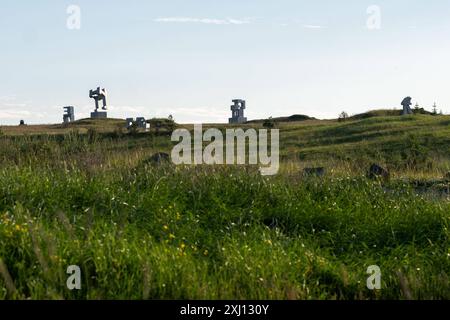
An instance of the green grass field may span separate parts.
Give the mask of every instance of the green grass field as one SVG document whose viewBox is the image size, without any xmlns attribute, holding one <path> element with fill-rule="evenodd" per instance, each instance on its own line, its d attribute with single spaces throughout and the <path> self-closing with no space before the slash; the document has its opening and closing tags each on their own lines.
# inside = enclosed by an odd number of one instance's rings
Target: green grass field
<svg viewBox="0 0 450 320">
<path fill-rule="evenodd" d="M 176 167 L 170 164 L 156 165 L 147 160 L 156 152 L 170 152 L 173 145 L 168 134 L 151 132 L 131 135 L 120 131 L 121 121 L 83 121 L 67 126 L 1 127 L 0 135 L 0 299 L 450 299 L 450 219 L 449 184 L 445 176 L 450 170 L 450 116 L 415 115 L 411 116 L 381 116 L 350 120 L 345 122 L 313 120 L 277 123 L 280 132 L 281 170 L 277 176 L 262 177 L 255 168 L 244 166 L 214 166 Z M 77 264 L 82 269 L 82 290 L 70 292 L 66 286 L 66 267 Z M 377 163 L 391 170 L 391 181 L 372 181 L 365 177 L 370 163 Z M 378 264 L 382 273 L 382 289 L 373 291 L 366 288 L 367 267 Z M 324 178 L 303 177 L 302 168 L 321 165 L 328 170 Z M 251 123 L 247 127 L 261 127 L 261 123 Z"/>
</svg>

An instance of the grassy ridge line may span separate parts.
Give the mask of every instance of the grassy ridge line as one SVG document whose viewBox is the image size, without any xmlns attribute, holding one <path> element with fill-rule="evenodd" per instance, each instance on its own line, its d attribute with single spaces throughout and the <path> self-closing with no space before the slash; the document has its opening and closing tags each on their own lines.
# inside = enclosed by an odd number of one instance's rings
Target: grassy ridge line
<svg viewBox="0 0 450 320">
<path fill-rule="evenodd" d="M 431 178 L 442 178 L 450 169 L 449 155 L 450 151 L 450 116 L 413 115 L 409 116 L 376 117 L 346 122 L 313 120 L 300 122 L 278 123 L 277 126 L 280 130 L 280 152 L 284 163 L 300 163 L 305 166 L 316 165 L 332 168 L 344 166 L 361 175 L 373 161 L 389 167 L 392 172 L 407 175 L 427 176 Z M 161 151 L 170 152 L 173 145 L 168 137 L 155 137 L 150 133 L 131 138 L 118 131 L 119 120 L 107 120 L 101 121 L 83 120 L 68 127 L 57 129 L 60 134 L 46 138 L 46 127 L 41 128 L 43 136 L 29 134 L 23 137 L 9 135 L 15 133 L 4 128 L 5 137 L 0 140 L 0 160 L 8 161 L 27 158 L 29 148 L 35 153 L 53 153 L 56 158 L 67 156 L 87 158 L 94 153 L 95 162 L 105 162 L 120 156 L 112 153 L 120 153 L 126 149 L 127 153 L 122 156 L 130 155 L 137 152 L 146 153 Z M 251 124 L 242 126 L 246 128 L 262 128 L 260 124 Z M 88 139 L 82 137 L 86 132 L 96 133 Z M 23 130 L 22 133 L 27 133 L 28 127 L 17 128 L 13 130 Z M 223 130 L 229 125 L 216 125 Z M 186 125 L 187 129 L 192 129 L 192 125 Z M 205 125 L 205 130 L 213 125 Z M 80 154 L 80 149 L 86 154 Z M 109 156 L 102 156 L 105 152 Z M 92 140 L 100 142 L 95 144 Z M 34 161 L 32 156 L 29 160 Z"/>
</svg>

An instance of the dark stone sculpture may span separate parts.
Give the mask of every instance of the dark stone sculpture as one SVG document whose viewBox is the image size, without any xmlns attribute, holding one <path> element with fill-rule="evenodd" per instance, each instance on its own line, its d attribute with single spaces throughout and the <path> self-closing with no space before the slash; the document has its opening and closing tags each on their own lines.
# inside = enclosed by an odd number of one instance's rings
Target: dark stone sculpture
<svg viewBox="0 0 450 320">
<path fill-rule="evenodd" d="M 247 122 L 247 118 L 244 115 L 244 111 L 246 108 L 246 100 L 236 99 L 231 101 L 234 103 L 231 107 L 232 114 L 232 118 L 229 118 L 229 123 L 232 124 L 238 124 Z"/>
<path fill-rule="evenodd" d="M 98 87 L 96 90 L 90 90 L 89 97 L 95 100 L 95 111 L 91 113 L 91 118 L 95 119 L 102 118 L 107 118 L 107 112 L 105 112 L 107 109 L 107 99 L 106 101 L 107 94 L 106 89 Z M 106 110 L 104 111 L 98 112 L 99 106 L 99 101 L 102 101 L 103 105 L 102 110 Z"/>
<path fill-rule="evenodd" d="M 309 176 L 321 177 L 325 175 L 325 168 L 323 167 L 319 167 L 315 168 L 305 168 L 303 171 L 303 175 L 308 177 Z"/>
<path fill-rule="evenodd" d="M 411 108 L 412 102 L 411 103 L 412 98 L 411 97 L 407 97 L 402 101 L 401 105 L 403 106 L 403 110 L 402 115 L 408 115 L 413 114 L 413 112 Z"/>
</svg>

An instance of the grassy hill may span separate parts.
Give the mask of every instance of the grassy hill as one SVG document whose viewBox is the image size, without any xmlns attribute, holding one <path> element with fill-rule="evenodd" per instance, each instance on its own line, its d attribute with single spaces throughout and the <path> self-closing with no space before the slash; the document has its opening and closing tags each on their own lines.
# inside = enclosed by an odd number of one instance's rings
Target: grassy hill
<svg viewBox="0 0 450 320">
<path fill-rule="evenodd" d="M 23 126 L 0 126 L 0 132 L 5 135 L 11 136 L 24 135 L 59 135 L 75 131 L 82 133 L 86 133 L 90 129 L 96 130 L 100 132 L 112 132 L 118 128 L 124 128 L 125 124 L 125 120 L 121 119 L 82 119 L 68 124 L 25 125 Z"/>
<path fill-rule="evenodd" d="M 375 117 L 384 117 L 401 116 L 402 114 L 402 110 L 396 110 L 381 109 L 377 110 L 374 110 L 359 114 L 350 117 L 349 119 L 355 120 L 359 120 L 364 119 Z M 417 108 L 412 110 L 414 115 L 433 115 L 433 113 L 425 110 L 426 109 L 421 108 Z"/>
<path fill-rule="evenodd" d="M 282 165 L 280 173 L 272 177 L 263 177 L 250 167 L 216 166 L 181 167 L 152 163 L 151 155 L 159 151 L 170 152 L 173 145 L 167 133 L 154 131 L 130 134 L 118 129 L 123 120 L 80 121 L 70 125 L 1 127 L 0 143 L 0 299 L 327 299 L 450 299 L 450 222 L 449 183 L 444 181 L 423 190 L 408 181 L 441 179 L 450 168 L 450 117 L 425 115 L 399 116 L 380 115 L 341 122 L 334 120 L 314 120 L 279 122 Z M 82 291 L 67 291 L 65 270 L 68 265 L 79 265 L 83 275 Z M 393 177 L 390 181 L 371 181 L 364 175 L 372 161 L 391 169 Z M 382 273 L 382 289 L 373 291 L 366 288 L 367 268 L 372 265 L 380 266 Z M 325 166 L 328 173 L 322 178 L 304 177 L 301 170 L 308 166 Z M 262 123 L 248 123 L 246 128 L 262 128 Z"/>
<path fill-rule="evenodd" d="M 294 115 L 287 117 L 281 117 L 271 118 L 270 120 L 276 123 L 285 122 L 295 122 L 311 120 L 316 120 L 315 118 L 304 115 L 302 115 L 296 114 L 298 115 Z M 267 119 L 261 119 L 259 120 L 253 120 L 246 122 L 249 124 L 263 123 L 267 121 Z"/>
<path fill-rule="evenodd" d="M 359 120 L 350 120 L 345 122 L 327 121 L 279 126 L 282 130 L 282 155 L 287 159 L 299 159 L 303 161 L 309 161 L 326 162 L 331 160 L 349 162 L 355 165 L 364 164 L 375 161 L 389 166 L 396 170 L 435 170 L 448 171 L 448 157 L 450 150 L 450 117 L 445 116 L 415 115 L 411 116 L 376 117 Z"/>
</svg>

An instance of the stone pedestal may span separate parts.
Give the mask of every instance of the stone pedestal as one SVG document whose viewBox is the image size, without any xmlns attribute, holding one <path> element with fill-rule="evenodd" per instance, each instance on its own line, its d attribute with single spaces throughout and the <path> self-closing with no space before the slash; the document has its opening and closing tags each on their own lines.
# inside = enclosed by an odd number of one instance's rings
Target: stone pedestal
<svg viewBox="0 0 450 320">
<path fill-rule="evenodd" d="M 92 112 L 91 115 L 91 119 L 106 119 L 107 117 L 107 112 Z"/>
<path fill-rule="evenodd" d="M 247 118 L 245 117 L 236 117 L 234 118 L 229 118 L 229 124 L 241 124 L 247 122 Z"/>
</svg>

